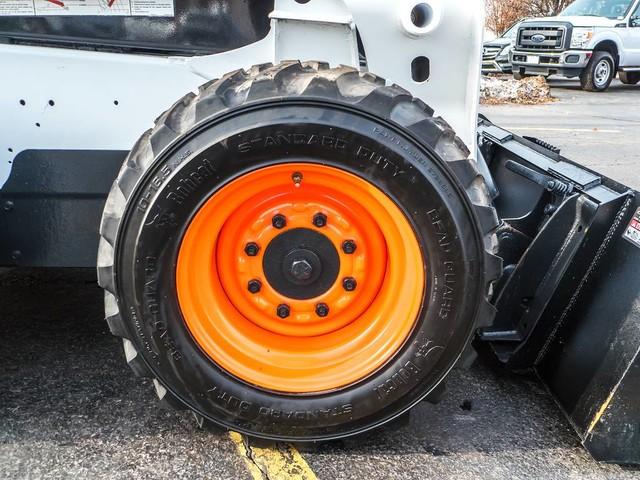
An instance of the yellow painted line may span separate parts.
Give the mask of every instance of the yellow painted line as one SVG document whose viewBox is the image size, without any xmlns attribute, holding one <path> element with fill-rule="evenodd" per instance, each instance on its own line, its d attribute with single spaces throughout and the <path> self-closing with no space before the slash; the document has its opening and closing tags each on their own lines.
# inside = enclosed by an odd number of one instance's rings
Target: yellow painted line
<svg viewBox="0 0 640 480">
<path fill-rule="evenodd" d="M 591 434 L 594 429 L 601 419 L 613 400 L 614 397 L 624 378 L 625 378 L 631 368 L 635 364 L 631 361 L 627 366 L 625 370 L 620 378 L 621 379 L 614 387 L 611 391 L 608 397 L 595 415 L 591 422 L 587 431 L 587 434 Z M 634 302 L 634 307 L 637 303 L 639 302 Z"/>
<path fill-rule="evenodd" d="M 249 441 L 243 436 L 236 432 L 230 432 L 229 436 L 236 446 L 238 453 L 242 456 L 251 475 L 254 480 L 317 480 L 317 477 L 299 452 L 291 444 L 276 443 L 272 446 L 264 448 L 250 445 Z"/>
<path fill-rule="evenodd" d="M 244 442 L 243 438 L 240 433 L 234 432 L 229 432 L 229 436 L 235 444 L 239 454 L 242 456 L 249 471 L 251 475 L 254 480 L 264 480 L 265 477 L 262 472 L 258 467 L 249 457 L 247 448 Z"/>
</svg>

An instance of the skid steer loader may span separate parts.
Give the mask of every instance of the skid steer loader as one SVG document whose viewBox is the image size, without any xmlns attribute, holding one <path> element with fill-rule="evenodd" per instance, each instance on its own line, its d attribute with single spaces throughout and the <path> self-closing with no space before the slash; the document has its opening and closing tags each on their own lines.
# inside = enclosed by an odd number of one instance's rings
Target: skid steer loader
<svg viewBox="0 0 640 480">
<path fill-rule="evenodd" d="M 397 418 L 422 400 L 436 401 L 451 368 L 472 361 L 476 349 L 517 371 L 534 371 L 548 387 L 596 460 L 640 464 L 640 194 L 569 160 L 543 141 L 514 135 L 478 115 L 484 4 L 465 0 L 242 0 L 63 0 L 17 0 L 0 5 L 0 122 L 0 264 L 5 266 L 94 267 L 105 293 L 106 320 L 113 334 L 122 339 L 126 361 L 138 376 L 151 378 L 162 404 L 192 410 L 200 421 L 270 440 L 324 441 L 365 432 Z"/>
</svg>

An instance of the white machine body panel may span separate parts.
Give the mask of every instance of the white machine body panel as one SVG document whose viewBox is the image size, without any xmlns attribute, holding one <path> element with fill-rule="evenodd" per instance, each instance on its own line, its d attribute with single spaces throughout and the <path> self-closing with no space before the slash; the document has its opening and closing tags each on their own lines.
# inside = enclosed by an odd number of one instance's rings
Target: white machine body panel
<svg viewBox="0 0 640 480">
<path fill-rule="evenodd" d="M 366 69 L 403 87 L 428 104 L 453 127 L 471 151 L 475 152 L 475 133 L 480 79 L 484 5 L 481 0 L 323 0 L 300 4 L 293 0 L 276 0 L 269 34 L 260 41 L 242 48 L 214 55 L 188 57 L 156 56 L 100 52 L 38 46 L 0 45 L 0 62 L 3 72 L 0 83 L 0 189 L 9 177 L 15 157 L 22 151 L 34 149 L 61 150 L 129 150 L 160 114 L 188 92 L 197 90 L 198 86 L 231 71 L 257 64 L 287 60 L 322 60 L 334 66 L 343 64 L 361 68 L 357 39 L 359 33 L 366 56 Z M 425 81 L 414 81 L 411 63 L 418 57 L 428 58 L 429 76 Z M 420 15 L 411 17 L 415 7 Z"/>
</svg>

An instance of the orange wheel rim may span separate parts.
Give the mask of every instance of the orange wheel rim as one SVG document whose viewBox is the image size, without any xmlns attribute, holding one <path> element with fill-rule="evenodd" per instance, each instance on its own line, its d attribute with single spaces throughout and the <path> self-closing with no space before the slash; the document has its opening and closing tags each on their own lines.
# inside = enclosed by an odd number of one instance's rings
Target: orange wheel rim
<svg viewBox="0 0 640 480">
<path fill-rule="evenodd" d="M 285 164 L 265 168 L 246 174 L 231 182 L 210 197 L 196 214 L 187 229 L 179 250 L 176 281 L 179 304 L 187 326 L 197 344 L 218 366 L 247 383 L 273 391 L 289 393 L 315 393 L 340 389 L 369 376 L 391 360 L 410 336 L 420 312 L 425 284 L 424 259 L 415 234 L 405 215 L 389 197 L 372 184 L 352 174 L 336 168 L 313 164 Z M 282 262 L 282 269 L 295 284 L 290 287 L 297 292 L 309 293 L 303 298 L 294 298 L 268 274 L 279 271 L 271 251 L 278 245 L 287 245 L 286 238 L 305 238 L 295 245 Z M 308 282 L 311 275 L 329 275 L 332 268 L 333 276 L 324 281 L 333 282 L 316 295 L 303 282 Z M 306 244 L 315 239 L 324 249 L 315 251 Z M 298 254 L 311 256 L 308 262 Z"/>
</svg>

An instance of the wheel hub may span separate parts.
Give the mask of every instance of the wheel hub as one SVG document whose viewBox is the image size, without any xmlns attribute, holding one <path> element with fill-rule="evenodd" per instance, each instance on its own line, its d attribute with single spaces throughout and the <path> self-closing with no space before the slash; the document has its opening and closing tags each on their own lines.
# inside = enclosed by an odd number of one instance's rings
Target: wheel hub
<svg viewBox="0 0 640 480">
<path fill-rule="evenodd" d="M 609 77 L 610 73 L 610 65 L 606 60 L 602 60 L 597 66 L 595 72 L 595 78 L 596 84 L 600 86 L 604 85 L 607 81 Z"/>
<path fill-rule="evenodd" d="M 338 252 L 329 239 L 325 235 L 306 228 L 294 228 L 274 238 L 268 246 L 262 260 L 262 267 L 267 280 L 272 287 L 283 296 L 299 300 L 306 300 L 314 298 L 326 293 L 336 280 L 340 269 L 340 261 Z"/>
</svg>

